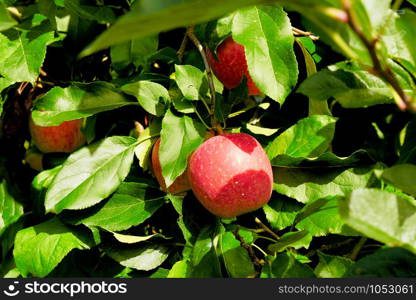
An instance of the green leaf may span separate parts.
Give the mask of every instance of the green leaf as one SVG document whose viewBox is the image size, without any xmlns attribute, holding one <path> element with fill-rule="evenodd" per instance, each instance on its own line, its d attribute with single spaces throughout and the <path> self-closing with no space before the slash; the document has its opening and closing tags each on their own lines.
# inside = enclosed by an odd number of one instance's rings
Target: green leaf
<svg viewBox="0 0 416 300">
<path fill-rule="evenodd" d="M 298 92 L 315 99 L 323 101 L 327 100 L 332 97 L 336 99 L 344 108 L 354 108 L 365 107 L 393 102 L 393 93 L 390 87 L 382 80 L 378 77 L 355 67 L 352 71 L 344 69 L 342 64 L 338 64 L 330 67 L 315 74 L 304 81 L 299 88 Z"/>
<path fill-rule="evenodd" d="M 319 156 L 327 150 L 334 136 L 336 119 L 332 117 L 324 115 L 315 115 L 301 120 L 296 124 L 288 129 L 276 138 L 266 149 L 268 155 L 272 162 L 278 161 L 278 155 L 285 155 L 293 157 L 299 157 L 310 158 Z"/>
<path fill-rule="evenodd" d="M 315 52 L 316 47 L 313 41 L 306 37 L 302 37 L 295 40 L 301 49 L 302 53 L 304 57 L 307 75 L 309 77 L 317 72 L 316 62 L 315 64 L 314 56 L 310 53 L 308 49 L 313 49 Z M 316 115 L 327 115 L 332 116 L 330 109 L 329 111 L 328 103 L 324 101 L 321 101 L 311 98 L 309 100 L 309 116 Z"/>
<path fill-rule="evenodd" d="M 233 19 L 232 30 L 233 39 L 244 46 L 250 75 L 258 88 L 268 96 L 282 104 L 292 88 L 296 85 L 298 76 L 298 70 L 297 61 L 293 50 L 294 38 L 292 33 L 290 21 L 287 15 L 281 7 L 273 6 L 255 6 L 253 7 L 245 8 L 237 12 Z"/>
<path fill-rule="evenodd" d="M 136 144 L 136 140 L 129 137 L 119 137 L 115 136 L 95 143 L 79 150 L 70 155 L 59 172 L 54 179 L 46 194 L 45 205 L 46 212 L 51 212 L 58 213 L 65 209 L 80 209 L 89 207 L 101 201 L 115 191 L 128 174 L 133 161 L 134 151 Z"/>
<path fill-rule="evenodd" d="M 157 51 L 158 43 L 158 35 L 153 35 L 151 36 L 144 37 L 137 39 L 132 40 L 119 44 L 115 45 L 111 47 L 111 59 L 113 67 L 117 70 L 122 70 L 132 64 L 136 67 L 144 66 L 147 62 L 150 57 Z"/>
<path fill-rule="evenodd" d="M 135 103 L 128 100 L 125 96 L 115 89 L 113 85 L 105 82 L 79 83 L 74 82 L 68 88 L 55 87 L 46 94 L 38 99 L 34 104 L 32 115 L 35 124 L 42 126 L 57 126 L 66 121 L 83 118 L 105 111 L 113 110 L 128 105 L 134 105 Z"/>
<path fill-rule="evenodd" d="M 291 199 L 286 199 L 282 196 L 278 196 L 272 198 L 267 205 L 266 204 L 263 208 L 267 219 L 273 229 L 278 231 L 290 226 L 294 223 L 297 213 L 302 209 L 302 205 L 298 202 Z"/>
<path fill-rule="evenodd" d="M 150 158 L 152 152 L 153 146 L 161 129 L 161 122 L 155 120 L 141 133 L 137 141 L 137 145 L 135 149 L 135 154 L 139 162 L 140 167 L 144 170 L 149 170 Z"/>
<path fill-rule="evenodd" d="M 124 93 L 134 96 L 138 101 L 141 106 L 148 112 L 153 115 L 158 116 L 162 116 L 165 112 L 166 109 L 165 104 L 170 103 L 170 97 L 168 91 L 160 84 L 148 81 L 140 81 L 132 83 L 123 86 L 121 89 Z"/>
<path fill-rule="evenodd" d="M 176 81 L 184 97 L 188 100 L 199 100 L 202 98 L 206 97 L 208 90 L 208 82 L 205 74 L 199 69 L 191 65 L 175 65 L 175 73 Z"/>
<path fill-rule="evenodd" d="M 0 183 L 0 237 L 6 229 L 6 228 L 17 221 L 23 214 L 23 206 L 15 200 L 13 196 L 10 193 L 9 188 L 6 181 L 2 180 Z"/>
<path fill-rule="evenodd" d="M 205 127 L 199 123 L 187 116 L 179 117 L 175 116 L 169 109 L 162 122 L 161 140 L 159 157 L 163 176 L 168 187 L 184 172 L 187 167 L 188 156 L 204 141 L 205 131 Z"/>
<path fill-rule="evenodd" d="M 67 9 L 72 13 L 76 15 L 81 18 L 89 20 L 96 21 L 100 23 L 111 23 L 116 20 L 116 16 L 113 11 L 110 7 L 103 6 L 99 7 L 88 5 L 81 5 L 79 0 L 64 0 L 64 4 L 66 9 Z"/>
<path fill-rule="evenodd" d="M 303 247 L 308 248 L 309 245 L 312 239 L 312 238 L 305 229 L 301 231 L 284 233 L 277 242 L 268 246 L 269 251 L 276 252 L 282 252 L 286 250 L 287 248 L 292 247 L 296 249 L 302 248 Z"/>
<path fill-rule="evenodd" d="M 416 66 L 416 50 L 414 46 L 414 42 L 413 38 L 416 33 L 416 13 L 409 9 L 402 9 L 399 15 L 400 17 L 396 19 L 396 27 L 395 33 L 399 36 L 399 40 L 395 40 L 396 44 L 396 47 L 399 47 L 395 56 L 402 59 L 408 60 L 414 66 Z"/>
<path fill-rule="evenodd" d="M 369 165 L 376 163 L 370 156 L 368 152 L 364 150 L 358 150 L 347 157 L 340 157 L 331 152 L 326 152 L 317 157 L 310 158 L 298 157 L 294 157 L 286 155 L 280 155 L 276 158 L 272 160 L 272 166 L 279 167 L 293 167 L 301 169 L 326 168 L 344 168 L 360 166 Z"/>
<path fill-rule="evenodd" d="M 83 232 L 79 232 L 71 229 L 63 224 L 56 218 L 53 219 L 35 226 L 26 228 L 18 232 L 15 241 L 14 256 L 17 267 L 25 278 L 29 273 L 36 277 L 43 277 L 49 274 L 62 260 L 72 249 L 89 249 L 92 243 L 90 237 Z"/>
<path fill-rule="evenodd" d="M 303 203 L 307 203 L 330 196 L 342 196 L 346 193 L 350 192 L 355 189 L 368 187 L 373 183 L 374 179 L 371 168 L 332 169 L 332 168 L 322 170 L 318 168 L 314 169 L 308 169 L 274 168 L 274 175 L 275 181 L 274 186 L 274 190 L 280 193 Z"/>
<path fill-rule="evenodd" d="M 345 223 L 341 218 L 339 212 L 338 197 L 332 197 L 330 198 L 324 198 L 313 202 L 309 202 L 296 217 L 296 228 L 303 230 L 307 230 L 312 236 L 324 236 L 330 234 L 336 234 L 349 235 L 353 233 L 352 231 L 345 228 Z"/>
<path fill-rule="evenodd" d="M 219 248 L 221 252 L 224 261 L 225 267 L 230 277 L 235 278 L 242 278 L 253 277 L 256 273 L 252 262 L 247 252 L 247 250 L 240 246 L 240 242 L 235 237 L 233 233 L 229 232 L 225 232 L 219 236 Z"/>
<path fill-rule="evenodd" d="M 97 226 L 110 231 L 121 231 L 140 224 L 153 215 L 163 204 L 165 200 L 164 195 L 161 191 L 144 183 L 128 182 L 123 182 L 118 188 L 114 195 L 104 204 L 105 205 L 92 215 L 77 222 L 77 225 L 81 223 L 90 226 Z"/>
<path fill-rule="evenodd" d="M 416 165 L 406 164 L 400 164 L 402 165 L 397 165 L 390 168 L 384 170 L 380 172 L 381 178 L 385 181 L 400 189 L 404 192 L 416 197 L 416 186 L 415 182 L 416 174 Z"/>
<path fill-rule="evenodd" d="M 47 190 L 52 183 L 54 178 L 59 172 L 62 168 L 62 164 L 52 169 L 45 170 L 41 172 L 33 179 L 32 184 L 32 190 L 34 201 L 33 210 L 35 215 L 39 216 L 44 214 L 44 207 L 45 207 L 44 203 L 45 197 Z"/>
<path fill-rule="evenodd" d="M 411 163 L 412 164 L 416 164 L 416 118 L 413 118 L 408 124 L 405 129 L 405 136 L 402 147 L 401 146 L 400 153 L 400 157 L 398 163 L 401 164 Z"/>
<path fill-rule="evenodd" d="M 4 4 L 0 2 L 0 31 L 3 31 L 8 29 L 12 27 L 18 23 L 11 17 Z"/>
<path fill-rule="evenodd" d="M 130 235 L 122 234 L 114 232 L 113 231 L 113 235 L 117 241 L 118 241 L 125 244 L 134 244 L 139 243 L 150 240 L 151 239 L 155 237 L 162 237 L 164 236 L 158 233 L 157 233 L 146 236 L 142 236 Z"/>
<path fill-rule="evenodd" d="M 308 266 L 298 261 L 292 254 L 287 252 L 277 255 L 275 259 L 270 262 L 271 258 L 268 258 L 267 262 L 263 269 L 261 276 L 263 278 L 314 278 L 315 276 L 312 269 Z"/>
<path fill-rule="evenodd" d="M 376 251 L 376 252 L 361 259 L 352 265 L 345 277 L 360 278 L 414 278 L 416 275 L 416 256 L 412 253 L 402 248 L 384 248 Z"/>
<path fill-rule="evenodd" d="M 242 0 L 238 1 L 232 0 L 210 0 L 202 2 L 191 0 L 145 0 L 137 3 L 133 6 L 130 12 L 119 18 L 117 22 L 100 36 L 80 54 L 83 56 L 89 55 L 97 51 L 121 42 L 137 38 L 154 34 L 176 28 L 205 22 L 233 11 L 240 7 L 266 2 L 265 0 Z"/>
<path fill-rule="evenodd" d="M 276 129 L 266 128 L 250 124 L 247 124 L 246 127 L 251 133 L 258 135 L 271 136 L 278 132 L 278 129 Z"/>
<path fill-rule="evenodd" d="M 55 38 L 53 32 L 35 32 L 25 31 L 19 32 L 15 30 L 0 33 L 0 44 L 2 45 L 0 48 L 0 74 L 5 77 L 16 82 L 22 82 L 26 81 L 34 83 L 39 75 L 40 69 L 45 57 L 47 44 L 48 45 L 53 42 Z"/>
<path fill-rule="evenodd" d="M 343 278 L 344 276 L 354 264 L 352 260 L 339 256 L 327 255 L 321 252 L 318 252 L 319 260 L 319 264 L 316 266 L 315 271 L 316 276 L 320 278 Z"/>
<path fill-rule="evenodd" d="M 401 198 L 395 194 L 374 189 L 355 189 L 344 201 L 340 201 L 340 212 L 343 219 L 349 226 L 368 237 L 384 243 L 389 246 L 394 247 L 400 246 L 416 253 L 416 205 L 407 199 Z"/>
<path fill-rule="evenodd" d="M 177 262 L 173 265 L 173 266 L 168 275 L 167 278 L 188 278 L 190 273 L 190 268 L 191 268 L 190 264 L 188 260 L 182 260 Z"/>
<path fill-rule="evenodd" d="M 132 249 L 128 249 L 110 248 L 105 250 L 106 254 L 107 254 L 113 259 L 118 262 L 123 266 L 142 271 L 148 271 L 154 269 L 158 267 L 166 260 L 169 255 L 169 250 L 166 246 L 160 245 L 147 245 L 138 248 Z"/>
<path fill-rule="evenodd" d="M 220 264 L 218 257 L 216 253 L 216 243 L 214 240 L 217 234 L 216 229 L 211 226 L 212 225 L 208 225 L 200 231 L 191 253 L 192 277 L 197 278 L 212 278 L 221 277 L 221 273 Z"/>
</svg>

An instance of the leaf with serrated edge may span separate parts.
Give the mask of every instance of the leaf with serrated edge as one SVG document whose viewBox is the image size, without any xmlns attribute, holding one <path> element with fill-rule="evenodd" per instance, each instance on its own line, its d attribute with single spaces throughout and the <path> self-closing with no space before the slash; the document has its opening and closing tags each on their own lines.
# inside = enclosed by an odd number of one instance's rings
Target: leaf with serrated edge
<svg viewBox="0 0 416 300">
<path fill-rule="evenodd" d="M 133 161 L 134 151 L 136 144 L 136 140 L 129 137 L 120 137 L 114 136 L 80 149 L 69 156 L 61 169 L 54 179 L 46 194 L 45 203 L 45 208 L 47 212 L 51 212 L 58 213 L 65 209 L 81 209 L 89 207 L 99 202 L 107 197 L 116 190 L 119 185 L 127 176 Z"/>
<path fill-rule="evenodd" d="M 13 252 L 16 264 L 20 272 L 25 276 L 29 274 L 38 277 L 43 277 L 50 273 L 72 249 L 89 249 L 92 244 L 91 238 L 83 232 L 74 231 L 65 225 L 55 217 L 53 219 L 35 226 L 26 228 L 18 232 L 15 241 L 15 247 Z"/>
<path fill-rule="evenodd" d="M 259 90 L 271 98 L 283 104 L 285 99 L 297 82 L 298 74 L 298 67 L 296 57 L 293 49 L 294 39 L 289 18 L 282 8 L 277 6 L 254 6 L 239 10 L 234 17 L 232 27 L 232 35 L 234 40 L 245 47 L 246 58 L 250 75 Z"/>
</svg>

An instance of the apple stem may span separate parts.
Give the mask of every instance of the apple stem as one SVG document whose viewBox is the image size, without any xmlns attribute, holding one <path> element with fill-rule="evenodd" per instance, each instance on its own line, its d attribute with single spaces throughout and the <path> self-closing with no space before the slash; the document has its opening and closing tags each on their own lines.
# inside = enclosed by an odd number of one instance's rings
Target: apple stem
<svg viewBox="0 0 416 300">
<path fill-rule="evenodd" d="M 263 229 L 277 240 L 281 239 L 280 238 L 280 237 L 264 224 L 260 219 L 256 217 L 255 220 L 256 223 L 260 225 Z"/>
<path fill-rule="evenodd" d="M 206 123 L 203 119 L 199 112 L 198 111 L 195 105 L 193 105 L 195 113 L 198 117 L 204 126 L 209 130 L 211 130 L 211 129 Z"/>
<path fill-rule="evenodd" d="M 222 133 L 222 128 L 218 121 L 215 116 L 216 97 L 216 93 L 215 88 L 213 77 L 213 73 L 208 61 L 206 53 L 203 46 L 194 33 L 194 26 L 190 26 L 187 30 L 187 34 L 186 34 L 193 43 L 200 53 L 202 57 L 207 74 L 208 81 L 211 97 L 211 108 L 210 112 L 212 127 L 216 129 L 220 128 L 221 127 L 221 131 Z"/>
</svg>

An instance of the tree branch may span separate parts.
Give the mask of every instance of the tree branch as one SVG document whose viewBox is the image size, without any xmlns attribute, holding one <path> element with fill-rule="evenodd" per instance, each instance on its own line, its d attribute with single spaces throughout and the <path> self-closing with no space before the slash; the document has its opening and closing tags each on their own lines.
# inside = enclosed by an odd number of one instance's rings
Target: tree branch
<svg viewBox="0 0 416 300">
<path fill-rule="evenodd" d="M 351 28 L 364 44 L 368 51 L 370 56 L 373 63 L 373 73 L 379 77 L 387 83 L 391 85 L 398 97 L 394 97 L 399 108 L 404 111 L 408 110 L 412 112 L 416 112 L 416 106 L 405 92 L 401 86 L 395 75 L 391 69 L 387 66 L 383 66 L 383 65 L 378 56 L 377 49 L 377 45 L 379 41 L 379 38 L 375 38 L 371 40 L 368 39 L 363 31 L 360 27 L 353 13 L 350 0 L 343 0 L 343 7 L 348 16 L 348 24 Z"/>
</svg>

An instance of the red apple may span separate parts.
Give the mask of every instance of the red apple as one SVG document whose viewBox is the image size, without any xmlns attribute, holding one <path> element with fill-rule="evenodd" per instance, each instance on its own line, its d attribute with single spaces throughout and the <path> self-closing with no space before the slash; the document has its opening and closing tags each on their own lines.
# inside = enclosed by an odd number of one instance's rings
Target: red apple
<svg viewBox="0 0 416 300">
<path fill-rule="evenodd" d="M 235 88 L 242 82 L 244 75 L 248 80 L 247 82 L 249 95 L 259 95 L 261 93 L 253 81 L 249 73 L 246 59 L 244 46 L 236 42 L 230 37 L 221 43 L 217 49 L 217 56 L 219 60 L 216 59 L 208 48 L 207 55 L 209 63 L 214 73 L 217 77 L 224 85 L 226 87 L 230 89 Z"/>
<path fill-rule="evenodd" d="M 257 140 L 250 135 L 239 133 L 233 133 L 216 136 L 211 138 L 202 144 L 192 155 L 189 162 L 188 171 L 188 176 L 191 187 L 197 199 L 201 202 L 203 206 L 213 214 L 222 218 L 232 218 L 245 213 L 253 211 L 260 208 L 268 202 L 271 196 L 273 181 L 273 174 L 271 164 L 264 150 Z"/>
<path fill-rule="evenodd" d="M 58 126 L 40 126 L 36 125 L 30 116 L 29 123 L 29 128 L 32 140 L 39 150 L 44 153 L 57 152 L 63 152 L 70 153 L 83 146 L 86 142 L 86 138 L 81 129 L 83 125 L 84 119 L 80 119 L 64 122 Z"/>
<path fill-rule="evenodd" d="M 180 196 L 185 194 L 183 193 L 191 189 L 188 180 L 186 172 L 180 176 L 174 181 L 172 185 L 166 188 L 166 184 L 164 178 L 162 174 L 162 170 L 159 158 L 160 139 L 158 139 L 155 144 L 152 151 L 152 169 L 153 173 L 161 187 L 163 191 L 171 194 L 180 195 Z"/>
</svg>

